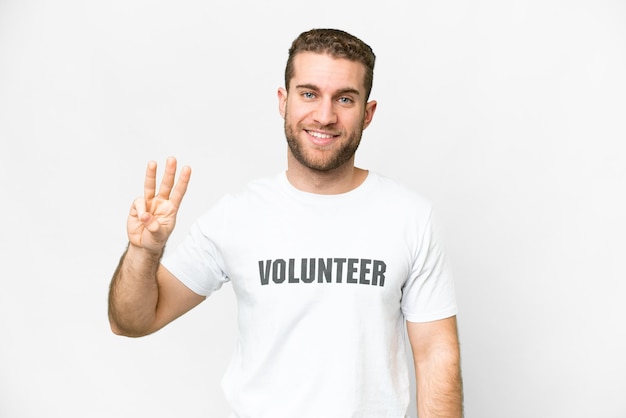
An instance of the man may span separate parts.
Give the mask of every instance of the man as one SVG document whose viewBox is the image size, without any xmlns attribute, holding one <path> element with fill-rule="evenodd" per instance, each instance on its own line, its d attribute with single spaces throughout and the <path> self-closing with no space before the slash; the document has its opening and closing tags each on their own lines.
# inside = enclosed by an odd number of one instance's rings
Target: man
<svg viewBox="0 0 626 418">
<path fill-rule="evenodd" d="M 127 224 L 130 243 L 114 275 L 109 295 L 109 316 L 113 332 L 134 337 L 151 334 L 194 307 L 229 280 L 236 294 L 239 312 L 239 343 L 222 385 L 235 417 L 303 418 L 405 417 L 410 399 L 404 333 L 408 330 L 416 371 L 419 418 L 462 416 L 462 395 L 454 287 L 430 222 L 430 203 L 391 180 L 354 166 L 354 155 L 363 133 L 374 117 L 377 103 L 369 100 L 375 57 L 369 45 L 343 31 L 324 29 L 302 33 L 291 45 L 285 73 L 285 87 L 278 90 L 279 111 L 284 120 L 288 149 L 287 171 L 273 178 L 254 181 L 241 193 L 225 197 L 194 224 L 185 242 L 161 262 L 164 246 L 175 225 L 176 215 L 190 179 L 191 169 L 184 166 L 175 185 L 176 159 L 168 158 L 161 186 L 156 192 L 156 163 L 148 163 L 143 197 L 133 202 Z"/>
</svg>

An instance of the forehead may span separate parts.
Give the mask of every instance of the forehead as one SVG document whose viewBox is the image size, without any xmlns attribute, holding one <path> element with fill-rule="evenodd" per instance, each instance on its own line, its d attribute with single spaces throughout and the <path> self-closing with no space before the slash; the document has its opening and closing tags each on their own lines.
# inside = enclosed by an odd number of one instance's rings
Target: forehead
<svg viewBox="0 0 626 418">
<path fill-rule="evenodd" d="M 355 89 L 364 93 L 365 67 L 362 63 L 342 58 L 335 58 L 327 54 L 323 54 L 311 52 L 303 52 L 296 55 L 293 62 L 294 68 L 294 74 L 290 82 L 290 87 L 295 87 L 298 85 L 306 84 L 318 86 L 321 89 L 337 90 L 349 88 Z"/>
</svg>

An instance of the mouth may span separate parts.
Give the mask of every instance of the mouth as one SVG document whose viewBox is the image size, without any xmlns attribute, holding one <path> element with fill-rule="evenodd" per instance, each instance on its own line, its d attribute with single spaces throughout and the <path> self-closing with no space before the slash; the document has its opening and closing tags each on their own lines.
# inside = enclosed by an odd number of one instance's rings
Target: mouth
<svg viewBox="0 0 626 418">
<path fill-rule="evenodd" d="M 326 146 L 330 144 L 336 140 L 340 135 L 338 134 L 321 132 L 317 131 L 309 130 L 304 130 L 308 135 L 310 139 L 315 145 L 322 146 Z"/>
</svg>

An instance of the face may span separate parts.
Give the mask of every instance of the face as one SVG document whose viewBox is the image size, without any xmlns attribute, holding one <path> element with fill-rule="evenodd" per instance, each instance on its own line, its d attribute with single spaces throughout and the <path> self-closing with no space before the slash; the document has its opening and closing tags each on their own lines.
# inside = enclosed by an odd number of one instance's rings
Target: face
<svg viewBox="0 0 626 418">
<path fill-rule="evenodd" d="M 294 59 L 294 77 L 290 80 L 289 93 L 284 89 L 278 89 L 279 108 L 284 120 L 286 138 L 289 146 L 290 164 L 298 164 L 310 170 L 327 172 L 348 165 L 354 165 L 354 154 L 359 145 L 363 131 L 371 122 L 376 106 L 376 102 L 365 103 L 365 89 L 363 83 L 365 72 L 363 64 L 343 59 L 334 59 L 330 55 L 305 52 L 297 55 Z"/>
</svg>

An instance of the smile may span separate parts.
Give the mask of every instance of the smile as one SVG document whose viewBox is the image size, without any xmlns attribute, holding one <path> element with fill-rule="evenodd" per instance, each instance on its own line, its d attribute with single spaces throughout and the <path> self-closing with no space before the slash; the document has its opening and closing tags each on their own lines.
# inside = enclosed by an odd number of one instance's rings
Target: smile
<svg viewBox="0 0 626 418">
<path fill-rule="evenodd" d="M 306 132 L 310 135 L 316 138 L 321 139 L 330 139 L 335 137 L 336 135 L 320 133 L 321 132 L 309 131 L 307 130 Z"/>
<path fill-rule="evenodd" d="M 336 134 L 317 132 L 319 131 L 304 130 L 308 135 L 310 141 L 314 146 L 324 148 L 331 146 L 341 135 Z"/>
</svg>

